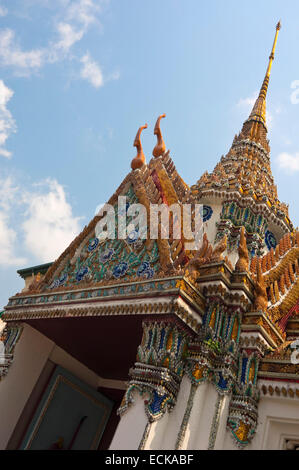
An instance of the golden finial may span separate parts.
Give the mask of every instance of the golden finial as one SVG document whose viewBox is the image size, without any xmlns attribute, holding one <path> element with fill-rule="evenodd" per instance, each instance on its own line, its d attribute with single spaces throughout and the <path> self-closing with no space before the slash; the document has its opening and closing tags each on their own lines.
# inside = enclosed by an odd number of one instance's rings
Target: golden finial
<svg viewBox="0 0 299 470">
<path fill-rule="evenodd" d="M 268 66 L 264 80 L 258 97 L 255 103 L 251 113 L 247 121 L 254 121 L 261 122 L 266 128 L 266 96 L 268 88 L 271 70 L 275 52 L 277 41 L 279 30 L 281 29 L 281 25 L 280 20 L 276 26 L 276 31 L 272 48 L 269 58 Z"/>
<path fill-rule="evenodd" d="M 131 164 L 131 168 L 134 170 L 141 168 L 145 163 L 145 155 L 144 155 L 142 147 L 140 138 L 142 130 L 147 128 L 147 124 L 144 124 L 146 125 L 140 127 L 137 132 L 133 145 L 133 146 L 137 148 L 137 153 L 136 157 L 132 160 Z"/>
<path fill-rule="evenodd" d="M 159 116 L 156 122 L 154 130 L 154 135 L 158 136 L 157 137 L 157 143 L 153 150 L 153 156 L 157 158 L 158 157 L 163 155 L 166 149 L 166 148 L 162 135 L 160 127 L 160 121 L 161 119 L 166 117 L 166 114 L 163 114 Z"/>
</svg>

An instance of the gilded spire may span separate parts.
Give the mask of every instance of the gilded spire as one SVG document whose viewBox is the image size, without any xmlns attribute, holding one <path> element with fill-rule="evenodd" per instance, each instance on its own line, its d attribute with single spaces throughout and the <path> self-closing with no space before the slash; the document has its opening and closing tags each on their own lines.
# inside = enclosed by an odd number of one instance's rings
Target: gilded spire
<svg viewBox="0 0 299 470">
<path fill-rule="evenodd" d="M 268 88 L 271 70 L 272 64 L 273 63 L 276 46 L 279 31 L 281 27 L 280 20 L 276 26 L 276 31 L 272 48 L 265 77 L 258 97 L 255 103 L 251 113 L 247 121 L 246 122 L 252 121 L 261 122 L 266 129 L 266 96 Z"/>
</svg>

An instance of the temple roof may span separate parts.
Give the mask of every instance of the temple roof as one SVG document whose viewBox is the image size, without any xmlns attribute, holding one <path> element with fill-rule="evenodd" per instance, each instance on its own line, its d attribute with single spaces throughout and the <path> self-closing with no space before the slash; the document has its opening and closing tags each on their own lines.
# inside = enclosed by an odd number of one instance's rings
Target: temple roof
<svg viewBox="0 0 299 470">
<path fill-rule="evenodd" d="M 84 301 L 94 315 L 91 304 L 97 299 L 104 303 L 108 299 L 116 298 L 122 303 L 112 306 L 117 315 L 124 299 L 134 297 L 137 293 L 143 296 L 175 290 L 176 294 L 183 292 L 192 304 L 205 311 L 205 296 L 222 296 L 225 302 L 236 302 L 244 307 L 244 332 L 260 329 L 273 345 L 280 345 L 286 339 L 299 336 L 299 232 L 294 232 L 287 213 L 287 207 L 278 200 L 276 187 L 271 173 L 265 113 L 265 102 L 271 68 L 280 24 L 278 24 L 266 74 L 259 96 L 240 134 L 236 136 L 229 152 L 216 166 L 211 174 L 205 173 L 196 185 L 190 189 L 178 174 L 165 146 L 160 129 L 160 121 L 165 115 L 159 116 L 155 128 L 157 143 L 153 152 L 154 157 L 147 164 L 141 143 L 141 133 L 147 126 L 140 126 L 134 141 L 137 153 L 131 164 L 132 170 L 125 178 L 108 202 L 113 207 L 117 206 L 119 196 L 127 196 L 126 213 L 129 206 L 139 202 L 149 211 L 150 204 L 180 205 L 203 200 L 205 194 L 218 194 L 223 200 L 237 193 L 247 207 L 254 205 L 258 215 L 264 213 L 283 228 L 285 235 L 280 237 L 276 250 L 272 249 L 264 256 L 253 256 L 250 267 L 246 226 L 236 227 L 240 233 L 236 247 L 238 259 L 233 265 L 225 255 L 227 251 L 227 235 L 223 236 L 217 245 L 205 235 L 200 249 L 192 253 L 186 251 L 183 233 L 180 239 L 175 239 L 170 232 L 169 238 L 162 238 L 160 229 L 158 239 L 151 239 L 149 235 L 143 240 L 131 232 L 125 240 L 117 238 L 102 241 L 97 238 L 96 227 L 103 215 L 96 215 L 55 262 L 18 271 L 21 276 L 35 275 L 33 282 L 19 294 L 11 298 L 5 310 L 5 320 L 20 320 L 28 314 L 30 318 L 50 316 L 82 316 L 86 309 Z M 108 306 L 97 311 L 105 316 Z M 71 314 L 66 308 L 68 304 L 73 305 Z M 139 308 L 137 303 L 127 308 Z"/>
<path fill-rule="evenodd" d="M 30 267 L 21 269 L 20 269 L 16 272 L 24 279 L 25 279 L 30 276 L 35 275 L 37 275 L 39 272 L 41 275 L 45 274 L 53 263 L 51 262 L 47 263 L 46 263 Z"/>
<path fill-rule="evenodd" d="M 283 333 L 287 330 L 288 321 L 294 317 L 299 313 L 299 232 L 294 232 L 293 234 L 287 233 L 280 241 L 275 250 L 273 248 L 265 255 L 259 259 L 256 257 L 252 259 L 250 270 L 253 275 L 257 275 L 258 264 L 260 264 L 264 285 L 267 304 L 267 314 L 270 319 L 279 326 Z"/>
</svg>

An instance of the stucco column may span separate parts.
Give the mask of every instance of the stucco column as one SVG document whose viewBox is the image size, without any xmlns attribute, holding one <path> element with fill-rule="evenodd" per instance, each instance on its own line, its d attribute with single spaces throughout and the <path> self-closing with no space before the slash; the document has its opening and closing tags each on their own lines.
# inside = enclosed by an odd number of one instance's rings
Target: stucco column
<svg viewBox="0 0 299 470">
<path fill-rule="evenodd" d="M 208 385 L 206 382 L 199 385 L 198 386 L 190 383 L 190 393 L 183 420 L 178 434 L 176 446 L 177 449 L 187 450 L 190 449 L 192 450 L 197 449 L 196 436 L 202 417 L 205 405 L 206 396 Z"/>
<path fill-rule="evenodd" d="M 227 423 L 229 411 L 229 405 L 231 397 L 230 395 L 223 395 L 221 403 L 219 409 L 219 414 L 218 423 L 216 423 L 215 430 L 216 435 L 215 436 L 213 449 L 216 450 L 221 450 L 224 448 L 224 444 L 226 436 L 228 432 L 227 427 Z"/>
<path fill-rule="evenodd" d="M 184 364 L 188 338 L 186 332 L 180 328 L 175 320 L 170 319 L 166 321 L 147 321 L 143 323 L 143 335 L 141 343 L 138 348 L 134 367 L 129 371 L 130 379 L 123 401 L 118 411 L 122 418 L 111 445 L 111 449 L 124 449 L 131 445 L 130 449 L 162 449 L 166 446 L 174 449 L 175 441 L 175 435 L 164 443 L 164 439 L 172 425 L 167 423 L 174 421 L 169 413 L 176 408 L 184 369 Z"/>
<path fill-rule="evenodd" d="M 129 411 L 129 412 L 123 414 L 117 428 L 110 446 L 110 450 L 137 450 L 140 443 L 145 429 L 148 422 L 147 417 L 145 413 L 144 406 L 144 400 L 136 390 L 133 395 L 133 405 Z"/>
<path fill-rule="evenodd" d="M 1 420 L 0 449 L 5 449 L 15 427 L 27 401 L 40 375 L 53 348 L 54 343 L 36 330 L 25 324 L 15 325 L 8 323 L 6 327 L 5 352 L 4 364 L 2 364 L 2 368 L 7 366 L 6 375 L 0 382 L 0 412 Z M 1 376 L 3 371 L 1 369 Z"/>
</svg>

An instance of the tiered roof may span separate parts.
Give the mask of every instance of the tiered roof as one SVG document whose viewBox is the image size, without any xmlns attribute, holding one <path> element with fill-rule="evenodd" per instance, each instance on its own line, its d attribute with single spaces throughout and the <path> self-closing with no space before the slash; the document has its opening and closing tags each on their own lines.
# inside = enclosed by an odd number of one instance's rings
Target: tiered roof
<svg viewBox="0 0 299 470">
<path fill-rule="evenodd" d="M 280 21 L 276 27 L 276 33 L 266 73 L 258 97 L 248 118 L 244 123 L 241 132 L 235 136 L 231 147 L 227 155 L 222 157 L 220 161 L 211 173 L 205 172 L 195 185 L 191 187 L 191 191 L 197 200 L 211 196 L 217 196 L 223 198 L 232 197 L 232 193 L 236 193 L 235 200 L 242 200 L 246 205 L 255 206 L 259 212 L 264 212 L 267 217 L 283 229 L 284 233 L 294 230 L 289 218 L 288 207 L 285 203 L 279 202 L 277 190 L 271 170 L 270 159 L 270 146 L 267 138 L 266 115 L 266 99 L 271 69 L 275 51 L 278 34 L 280 27 Z"/>
</svg>

